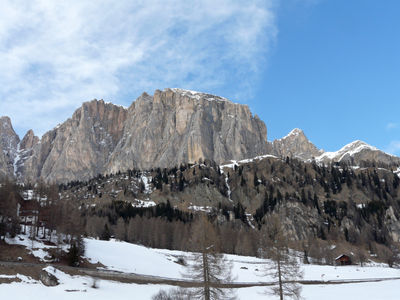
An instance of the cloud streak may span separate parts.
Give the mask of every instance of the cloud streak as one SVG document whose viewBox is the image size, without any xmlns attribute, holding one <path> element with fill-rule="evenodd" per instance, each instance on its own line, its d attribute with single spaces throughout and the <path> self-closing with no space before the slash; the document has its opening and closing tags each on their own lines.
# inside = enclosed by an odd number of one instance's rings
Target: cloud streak
<svg viewBox="0 0 400 300">
<path fill-rule="evenodd" d="M 398 128 L 398 124 L 396 123 L 391 122 L 387 124 L 386 127 L 387 130 L 397 129 Z"/>
<path fill-rule="evenodd" d="M 400 141 L 396 140 L 392 141 L 391 141 L 389 145 L 386 147 L 385 152 L 395 155 L 399 155 L 400 153 Z"/>
<path fill-rule="evenodd" d="M 0 12 L 0 101 L 0 115 L 10 115 L 19 132 L 33 126 L 40 135 L 66 118 L 83 102 L 95 98 L 103 98 L 126 106 L 143 91 L 152 92 L 155 88 L 180 87 L 202 90 L 231 90 L 231 95 L 251 93 L 251 82 L 256 79 L 260 66 L 264 64 L 270 48 L 276 37 L 274 8 L 275 1 L 247 1 L 245 6 L 242 1 L 186 1 L 182 0 L 160 1 L 110 1 L 106 0 L 92 1 L 52 1 L 48 0 L 26 1 L 10 1 L 4 0 Z"/>
</svg>

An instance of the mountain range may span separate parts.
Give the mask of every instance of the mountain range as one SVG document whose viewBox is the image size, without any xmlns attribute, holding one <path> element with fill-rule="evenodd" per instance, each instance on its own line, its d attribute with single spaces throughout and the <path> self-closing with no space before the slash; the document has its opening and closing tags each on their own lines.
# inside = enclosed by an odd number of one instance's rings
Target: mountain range
<svg viewBox="0 0 400 300">
<path fill-rule="evenodd" d="M 296 128 L 283 138 L 268 142 L 266 125 L 244 105 L 234 103 L 225 98 L 204 93 L 180 89 L 155 90 L 154 95 L 144 93 L 127 108 L 98 100 L 86 102 L 67 120 L 39 138 L 30 129 L 22 139 L 15 133 L 10 118 L 6 116 L 0 118 L 0 176 L 14 177 L 21 181 L 42 179 L 47 182 L 65 182 L 77 180 L 87 180 L 101 174 L 115 173 L 132 169 L 170 168 L 185 163 L 193 163 L 202 160 L 211 160 L 219 164 L 232 160 L 240 160 L 268 154 L 280 157 L 287 157 L 324 164 L 335 162 L 344 162 L 356 166 L 367 163 L 381 165 L 400 165 L 400 158 L 386 153 L 361 141 L 356 141 L 345 146 L 337 152 L 326 152 L 318 148 L 309 141 L 302 130 Z"/>
</svg>

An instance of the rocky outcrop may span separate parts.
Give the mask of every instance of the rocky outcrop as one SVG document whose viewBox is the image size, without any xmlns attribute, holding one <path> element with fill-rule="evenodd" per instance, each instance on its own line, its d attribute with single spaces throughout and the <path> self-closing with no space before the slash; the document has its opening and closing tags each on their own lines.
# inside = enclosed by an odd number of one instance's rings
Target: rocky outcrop
<svg viewBox="0 0 400 300">
<path fill-rule="evenodd" d="M 253 116 L 247 106 L 232 103 L 227 99 L 207 94 L 177 89 L 167 89 L 163 91 L 156 90 L 153 97 L 145 93 L 134 102 L 129 109 L 123 136 L 109 161 L 107 171 L 114 172 L 133 167 L 143 169 L 147 169 L 155 167 L 172 167 L 187 162 L 192 163 L 201 159 L 209 159 L 219 163 L 232 159 L 239 159 L 256 156 L 266 152 L 267 133 L 266 126 L 257 116 Z"/>
<path fill-rule="evenodd" d="M 19 146 L 20 141 L 18 136 L 15 132 L 12 125 L 9 117 L 4 116 L 0 118 L 0 177 L 8 176 L 9 177 L 14 177 L 14 165 L 17 158 L 17 150 Z"/>
<path fill-rule="evenodd" d="M 271 153 L 276 156 L 280 157 L 284 157 L 297 158 L 304 161 L 312 159 L 323 154 L 323 151 L 319 149 L 313 144 L 309 141 L 302 130 L 297 128 L 293 130 L 287 135 L 283 138 L 275 140 L 270 144 Z"/>
<path fill-rule="evenodd" d="M 59 281 L 57 277 L 49 272 L 48 268 L 49 269 L 53 272 L 57 271 L 56 270 L 56 269 L 52 267 L 48 267 L 44 269 L 43 268 L 39 275 L 39 278 L 43 285 L 48 286 L 46 287 L 51 287 L 59 285 Z"/>
<path fill-rule="evenodd" d="M 34 146 L 32 156 L 27 159 L 22 168 L 22 172 L 25 178 L 34 179 L 42 178 L 46 181 L 64 182 L 74 180 L 85 180 L 103 172 L 110 155 L 119 141 L 122 135 L 125 121 L 127 116 L 127 110 L 122 107 L 106 103 L 103 101 L 92 100 L 94 101 L 84 103 L 73 115 L 70 119 L 43 135 L 41 141 Z"/>
</svg>

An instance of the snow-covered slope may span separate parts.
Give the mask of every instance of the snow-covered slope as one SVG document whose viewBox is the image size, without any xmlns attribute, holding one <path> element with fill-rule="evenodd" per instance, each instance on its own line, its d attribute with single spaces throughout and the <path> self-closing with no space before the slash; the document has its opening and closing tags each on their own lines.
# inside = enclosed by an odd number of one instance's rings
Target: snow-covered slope
<svg viewBox="0 0 400 300">
<path fill-rule="evenodd" d="M 316 160 L 321 161 L 330 160 L 341 161 L 344 157 L 349 156 L 353 156 L 364 150 L 376 151 L 380 151 L 375 147 L 371 146 L 362 141 L 358 140 L 344 146 L 344 147 L 339 150 L 335 152 L 326 152 L 320 156 L 316 158 Z"/>
<path fill-rule="evenodd" d="M 348 300 L 352 299 L 374 300 L 378 299 L 397 300 L 399 295 L 398 288 L 399 280 L 386 280 L 379 283 L 379 279 L 391 279 L 400 277 L 400 269 L 388 268 L 383 265 L 370 263 L 364 267 L 354 266 L 336 267 L 332 266 L 306 265 L 301 266 L 304 271 L 304 280 L 330 281 L 330 284 L 304 285 L 302 295 L 305 300 L 328 299 L 337 299 Z M 45 270 L 58 278 L 60 285 L 55 287 L 46 287 L 40 282 L 19 274 L 11 275 L 4 275 L 0 274 L 0 278 L 19 278 L 20 282 L 14 282 L 10 284 L 0 284 L 0 295 L 6 299 L 50 299 L 93 299 L 98 300 L 114 298 L 123 299 L 151 299 L 161 289 L 167 290 L 174 287 L 163 285 L 142 285 L 121 283 L 116 281 L 100 280 L 96 281 L 96 288 L 92 287 L 94 280 L 88 276 L 72 276 L 51 267 L 46 267 Z M 106 269 L 168 278 L 179 279 L 183 278 L 184 267 L 176 262 L 178 258 L 183 258 L 190 263 L 190 253 L 179 251 L 147 248 L 142 246 L 114 240 L 102 241 L 91 239 L 85 239 L 86 247 L 86 257 L 93 262 L 101 262 Z M 272 262 L 268 260 L 243 256 L 227 255 L 227 258 L 232 264 L 236 282 L 243 282 L 252 283 L 273 281 L 273 278 L 263 276 L 263 268 Z M 264 293 L 268 287 L 259 286 L 255 287 L 237 289 L 238 299 L 266 299 Z M 345 281 L 368 280 L 377 280 L 376 282 L 337 284 L 333 281 Z M 35 246 L 46 252 L 46 246 Z"/>
<path fill-rule="evenodd" d="M 277 156 L 266 154 L 268 155 L 257 156 L 253 158 L 245 159 L 237 161 L 238 160 L 232 160 L 228 163 L 226 163 L 220 166 L 221 169 L 226 168 L 233 168 L 242 164 L 250 163 L 258 160 L 262 160 L 266 158 L 270 158 L 277 159 L 279 158 Z"/>
<path fill-rule="evenodd" d="M 182 278 L 182 273 L 185 271 L 183 266 L 177 263 L 179 257 L 181 257 L 188 261 L 190 260 L 190 253 L 181 251 L 174 251 L 163 249 L 155 249 L 129 243 L 113 240 L 107 241 L 103 241 L 92 239 L 85 239 L 86 247 L 86 257 L 94 263 L 99 262 L 106 266 L 106 269 L 134 273 L 178 279 Z M 336 280 L 349 280 L 379 278 L 387 278 L 400 277 L 400 269 L 389 268 L 382 264 L 371 263 L 364 267 L 354 266 L 338 267 L 319 265 L 302 265 L 304 272 L 304 280 L 320 280 L 325 281 Z M 263 276 L 263 272 L 264 266 L 270 264 L 270 260 L 247 256 L 231 255 L 226 255 L 226 257 L 232 264 L 236 282 L 264 282 L 273 281 L 273 278 Z"/>
<path fill-rule="evenodd" d="M 353 142 L 346 145 L 338 151 L 334 152 L 326 152 L 316 158 L 316 161 L 324 163 L 333 162 L 347 162 L 353 164 L 358 164 L 362 161 L 368 161 L 387 164 L 398 163 L 400 162 L 400 158 L 397 157 L 384 152 L 375 147 L 368 144 L 362 141 L 358 140 Z"/>
</svg>

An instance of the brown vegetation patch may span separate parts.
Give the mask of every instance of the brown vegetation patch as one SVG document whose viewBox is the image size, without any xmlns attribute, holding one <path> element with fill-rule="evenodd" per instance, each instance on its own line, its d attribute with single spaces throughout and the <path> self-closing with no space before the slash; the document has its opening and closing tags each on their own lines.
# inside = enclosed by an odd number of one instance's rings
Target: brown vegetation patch
<svg viewBox="0 0 400 300">
<path fill-rule="evenodd" d="M 12 275 L 21 274 L 32 278 L 36 280 L 39 280 L 39 275 L 44 266 L 42 265 L 26 264 L 22 263 L 17 265 L 15 264 L 11 265 L 3 264 L 0 265 L 0 274 L 7 275 Z M 12 280 L 16 282 L 17 282 L 21 281 L 19 279 L 17 280 Z"/>
<path fill-rule="evenodd" d="M 21 282 L 21 280 L 19 278 L 15 277 L 13 278 L 0 278 L 0 284 L 9 284 L 15 282 Z"/>
<path fill-rule="evenodd" d="M 39 261 L 39 259 L 29 253 L 25 246 L 19 245 L 12 245 L 8 244 L 3 241 L 0 241 L 0 261 L 20 261 L 19 257 L 23 259 L 21 260 L 24 262 L 34 263 Z"/>
</svg>

